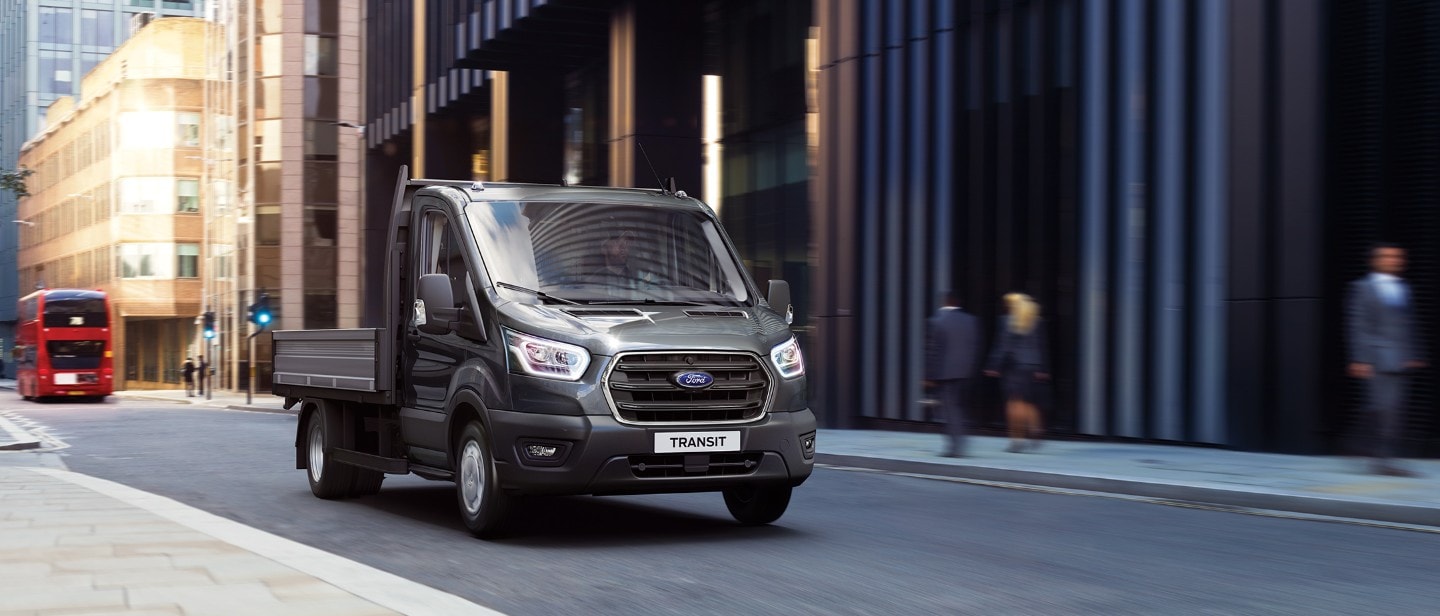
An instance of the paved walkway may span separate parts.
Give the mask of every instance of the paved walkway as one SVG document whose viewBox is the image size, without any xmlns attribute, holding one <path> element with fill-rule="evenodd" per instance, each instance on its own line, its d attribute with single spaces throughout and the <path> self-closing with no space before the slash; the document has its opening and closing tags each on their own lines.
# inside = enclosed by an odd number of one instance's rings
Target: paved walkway
<svg viewBox="0 0 1440 616">
<path fill-rule="evenodd" d="M 23 416 L 24 403 L 11 391 L 0 392 L 0 616 L 67 614 L 499 614 L 458 597 L 389 573 L 125 485 L 65 470 L 62 457 L 50 451 L 54 446 Z M 193 397 L 190 402 L 214 407 L 243 406 L 244 396 L 232 394 L 205 400 Z M 280 411 L 280 400 L 269 395 L 256 399 L 252 410 Z M 186 402 L 183 390 L 175 398 L 167 392 L 144 394 L 165 401 Z M 13 389 L 13 382 L 0 382 L 0 389 Z M 19 452 L 12 445 L 32 443 Z M 118 397 L 137 397 L 128 391 Z"/>
<path fill-rule="evenodd" d="M 1406 460 L 1402 465 L 1421 474 L 1418 478 L 1381 477 L 1367 473 L 1365 461 L 1355 458 L 1252 453 L 1213 448 L 1101 442 L 1047 441 L 1034 453 L 1006 453 L 1007 438 L 971 436 L 967 458 L 946 458 L 938 455 L 945 443 L 943 435 L 884 431 L 820 430 L 817 441 L 818 461 L 834 465 L 934 475 L 988 482 L 1013 483 L 1328 516 L 1440 527 L 1440 460 Z"/>
</svg>

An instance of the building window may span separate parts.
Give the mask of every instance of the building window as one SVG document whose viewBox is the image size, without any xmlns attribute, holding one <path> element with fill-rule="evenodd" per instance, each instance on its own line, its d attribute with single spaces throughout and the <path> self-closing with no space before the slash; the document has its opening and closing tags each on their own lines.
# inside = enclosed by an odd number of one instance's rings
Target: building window
<svg viewBox="0 0 1440 616">
<path fill-rule="evenodd" d="M 47 94 L 66 96 L 73 94 L 73 81 L 72 60 L 69 53 L 52 51 L 40 51 L 39 68 L 40 85 L 43 92 Z"/>
<path fill-rule="evenodd" d="M 304 56 L 305 76 L 336 76 L 338 72 L 338 63 L 336 53 L 336 39 L 328 36 L 306 35 L 305 40 Z"/>
<path fill-rule="evenodd" d="M 332 122 L 326 121 L 306 120 L 304 125 L 305 131 L 305 159 L 311 161 L 334 161 L 338 159 L 338 126 Z"/>
<path fill-rule="evenodd" d="M 115 42 L 113 13 L 107 11 L 91 10 L 83 10 L 81 14 L 81 30 L 79 40 L 80 45 L 103 47 L 113 47 Z"/>
<path fill-rule="evenodd" d="M 198 180 L 188 179 L 179 179 L 176 185 L 177 201 L 177 212 L 184 213 L 197 213 L 199 210 L 199 198 L 198 194 L 199 184 Z"/>
<path fill-rule="evenodd" d="M 200 251 L 200 245 L 192 243 L 177 244 L 177 262 L 176 269 L 178 278 L 199 278 L 198 267 Z"/>
<path fill-rule="evenodd" d="M 68 44 L 73 43 L 72 30 L 72 9 L 53 7 L 40 7 L 39 32 L 39 43 Z"/>
<path fill-rule="evenodd" d="M 119 256 L 120 276 L 127 279 L 148 278 L 174 278 L 169 256 L 175 248 L 173 244 L 163 243 L 127 243 L 119 245 Z"/>
<path fill-rule="evenodd" d="M 200 114 L 192 112 L 181 112 L 176 115 L 178 123 L 178 142 L 181 146 L 196 147 L 200 145 Z"/>
</svg>

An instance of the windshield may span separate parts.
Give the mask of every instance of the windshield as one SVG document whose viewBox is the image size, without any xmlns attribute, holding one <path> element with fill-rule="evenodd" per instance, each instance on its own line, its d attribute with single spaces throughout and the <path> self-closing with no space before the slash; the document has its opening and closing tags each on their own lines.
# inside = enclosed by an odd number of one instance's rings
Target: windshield
<svg viewBox="0 0 1440 616">
<path fill-rule="evenodd" d="M 730 255 L 714 222 L 699 212 L 662 207 L 615 204 L 499 201 L 470 203 L 466 212 L 492 281 L 539 292 L 549 297 L 531 299 L 590 303 L 615 303 L 746 304 L 750 299 L 737 263 Z M 504 293 L 527 295 L 511 286 Z"/>
</svg>

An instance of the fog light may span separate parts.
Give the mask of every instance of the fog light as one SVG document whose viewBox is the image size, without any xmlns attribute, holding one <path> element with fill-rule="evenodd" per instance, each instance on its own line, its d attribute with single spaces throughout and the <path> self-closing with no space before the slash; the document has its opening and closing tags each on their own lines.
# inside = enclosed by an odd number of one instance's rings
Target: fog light
<svg viewBox="0 0 1440 616">
<path fill-rule="evenodd" d="M 813 457 L 815 453 L 816 439 L 816 433 L 808 433 L 800 437 L 803 456 L 808 459 Z"/>
<path fill-rule="evenodd" d="M 526 446 L 526 451 L 529 456 L 536 458 L 547 459 L 555 457 L 558 452 L 558 447 L 552 445 L 530 444 Z"/>
</svg>

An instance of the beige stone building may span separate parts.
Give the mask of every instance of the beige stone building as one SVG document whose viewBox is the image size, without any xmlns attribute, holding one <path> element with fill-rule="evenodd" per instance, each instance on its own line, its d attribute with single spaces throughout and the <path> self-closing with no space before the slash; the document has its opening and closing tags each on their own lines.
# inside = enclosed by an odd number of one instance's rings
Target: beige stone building
<svg viewBox="0 0 1440 616">
<path fill-rule="evenodd" d="M 216 20 L 227 25 L 226 53 L 211 53 L 212 58 L 230 63 L 236 135 L 233 206 L 226 219 L 212 215 L 212 237 L 216 237 L 226 256 L 214 254 L 209 302 L 219 317 L 223 349 L 216 349 L 230 373 L 224 387 L 245 388 L 248 374 L 246 337 L 257 329 L 246 320 L 247 308 L 262 291 L 270 296 L 275 319 L 269 329 L 356 327 L 359 323 L 361 151 L 362 86 L 360 64 L 362 4 L 361 0 L 254 0 L 247 2 L 220 0 L 209 6 Z M 270 346 L 268 332 L 255 337 L 255 391 L 268 391 Z"/>
<path fill-rule="evenodd" d="M 18 263 L 22 293 L 40 286 L 93 288 L 107 291 L 112 299 L 118 388 L 176 388 L 180 382 L 179 370 L 186 356 L 199 352 L 197 320 L 203 310 L 207 241 L 202 185 L 217 143 L 223 148 L 232 122 L 209 101 L 217 75 L 207 65 L 206 42 L 224 36 L 213 22 L 193 18 L 163 18 L 149 23 L 83 78 L 80 97 L 59 99 L 47 112 L 46 129 L 23 146 L 19 164 L 37 171 L 30 181 L 31 196 L 20 201 L 21 236 Z"/>
</svg>

